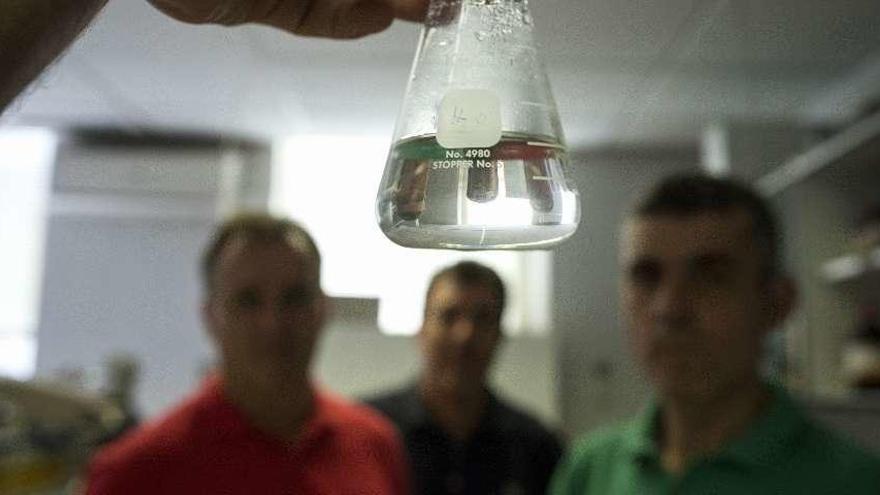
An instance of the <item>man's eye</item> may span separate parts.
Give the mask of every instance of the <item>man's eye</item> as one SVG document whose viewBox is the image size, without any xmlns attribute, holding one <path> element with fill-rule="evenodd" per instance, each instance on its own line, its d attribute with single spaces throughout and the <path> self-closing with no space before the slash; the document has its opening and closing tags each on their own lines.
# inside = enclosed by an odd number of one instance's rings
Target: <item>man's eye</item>
<svg viewBox="0 0 880 495">
<path fill-rule="evenodd" d="M 716 266 L 712 267 L 707 267 L 696 270 L 694 277 L 698 283 L 705 284 L 719 285 L 728 281 L 730 277 L 730 273 L 726 270 L 719 267 Z"/>
<path fill-rule="evenodd" d="M 712 284 L 716 285 L 725 283 L 730 280 L 733 275 L 734 271 L 731 263 L 713 259 L 697 260 L 692 268 L 692 276 L 698 283 L 707 284 Z"/>
<path fill-rule="evenodd" d="M 649 262 L 639 262 L 632 266 L 629 271 L 629 277 L 631 281 L 638 285 L 645 286 L 653 286 L 657 284 L 660 278 L 660 270 L 657 264 Z"/>
<path fill-rule="evenodd" d="M 305 289 L 298 288 L 296 289 L 290 289 L 285 291 L 282 295 L 281 302 L 283 306 L 302 306 L 310 303 L 313 299 L 313 293 Z"/>
<path fill-rule="evenodd" d="M 440 319 L 444 326 L 448 327 L 454 325 L 459 317 L 459 312 L 455 310 L 447 310 L 440 313 Z"/>
<path fill-rule="evenodd" d="M 490 326 L 496 323 L 498 318 L 497 314 L 493 311 L 488 309 L 479 311 L 474 314 L 474 321 L 477 325 L 482 326 Z"/>
<path fill-rule="evenodd" d="M 258 306 L 260 302 L 259 297 L 256 291 L 250 290 L 246 290 L 238 294 L 234 299 L 236 306 L 244 308 L 252 308 Z"/>
</svg>

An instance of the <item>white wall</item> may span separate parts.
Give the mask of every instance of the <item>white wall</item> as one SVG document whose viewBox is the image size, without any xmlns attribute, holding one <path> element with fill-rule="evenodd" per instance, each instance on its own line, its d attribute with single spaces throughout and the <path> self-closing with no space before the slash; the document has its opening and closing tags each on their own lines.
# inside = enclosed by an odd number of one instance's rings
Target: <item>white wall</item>
<svg viewBox="0 0 880 495">
<path fill-rule="evenodd" d="M 34 128 L 0 129 L 0 254 L 0 272 L 3 276 L 0 285 L 0 375 L 22 379 L 29 377 L 34 373 L 36 350 L 36 335 L 40 294 L 40 283 L 45 242 L 45 219 L 50 186 L 51 172 L 56 145 L 54 135 L 46 129 Z"/>
</svg>

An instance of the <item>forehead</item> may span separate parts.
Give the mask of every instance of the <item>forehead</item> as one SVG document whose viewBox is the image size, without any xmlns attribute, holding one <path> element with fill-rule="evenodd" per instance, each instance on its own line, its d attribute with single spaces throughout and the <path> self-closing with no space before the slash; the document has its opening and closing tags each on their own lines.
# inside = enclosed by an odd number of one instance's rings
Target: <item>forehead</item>
<svg viewBox="0 0 880 495">
<path fill-rule="evenodd" d="M 682 216 L 664 214 L 632 217 L 628 219 L 623 228 L 621 239 L 621 257 L 625 260 L 643 256 L 653 256 L 663 258 L 686 258 L 708 253 L 724 253 L 733 255 L 750 252 L 755 248 L 752 230 L 752 221 L 746 212 L 739 209 L 705 212 Z"/>
<path fill-rule="evenodd" d="M 310 262 L 310 257 L 288 241 L 280 240 L 253 240 L 242 237 L 237 237 L 230 240 L 219 253 L 214 275 L 215 283 L 234 284 L 250 283 L 260 281 L 285 281 L 289 283 L 297 283 L 301 281 L 317 281 L 318 271 L 315 263 Z"/>
<path fill-rule="evenodd" d="M 439 309 L 451 307 L 462 307 L 460 308 L 493 306 L 494 307 L 497 303 L 494 292 L 489 287 L 479 284 L 461 284 L 456 281 L 450 276 L 445 276 L 437 281 L 431 292 L 427 302 L 429 308 Z"/>
</svg>

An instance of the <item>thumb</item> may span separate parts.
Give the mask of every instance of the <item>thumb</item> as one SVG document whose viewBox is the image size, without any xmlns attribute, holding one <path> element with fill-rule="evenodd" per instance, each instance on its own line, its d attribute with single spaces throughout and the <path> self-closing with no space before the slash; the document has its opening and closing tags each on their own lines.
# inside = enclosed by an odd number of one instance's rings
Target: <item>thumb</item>
<svg viewBox="0 0 880 495">
<path fill-rule="evenodd" d="M 333 27 L 333 37 L 340 38 L 355 38 L 383 31 L 391 25 L 395 17 L 393 7 L 386 2 L 379 0 L 360 0 L 346 8 L 342 8 L 338 14 L 337 21 Z"/>
<path fill-rule="evenodd" d="M 394 11 L 394 15 L 396 18 L 409 21 L 420 22 L 424 21 L 428 8 L 429 0 L 390 0 Z"/>
<path fill-rule="evenodd" d="M 347 39 L 365 36 L 385 29 L 394 21 L 394 10 L 387 0 L 279 0 L 277 5 L 261 23 L 270 25 L 298 35 Z"/>
</svg>

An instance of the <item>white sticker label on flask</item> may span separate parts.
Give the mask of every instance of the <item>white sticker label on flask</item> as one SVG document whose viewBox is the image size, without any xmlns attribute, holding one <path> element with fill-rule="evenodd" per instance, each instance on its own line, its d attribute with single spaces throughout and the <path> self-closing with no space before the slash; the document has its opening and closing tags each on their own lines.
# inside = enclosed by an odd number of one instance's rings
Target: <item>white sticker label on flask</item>
<svg viewBox="0 0 880 495">
<path fill-rule="evenodd" d="M 501 140 L 501 122 L 500 101 L 496 94 L 490 90 L 480 89 L 457 89 L 447 92 L 440 104 L 437 135 L 437 141 L 444 148 L 482 148 L 494 146 Z"/>
</svg>

